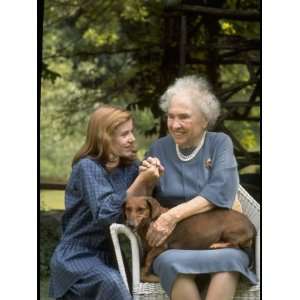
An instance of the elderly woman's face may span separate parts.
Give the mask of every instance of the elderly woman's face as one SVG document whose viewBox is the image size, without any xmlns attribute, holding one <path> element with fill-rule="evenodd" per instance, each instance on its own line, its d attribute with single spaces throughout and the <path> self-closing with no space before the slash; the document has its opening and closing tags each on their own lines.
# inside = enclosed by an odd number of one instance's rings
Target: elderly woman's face
<svg viewBox="0 0 300 300">
<path fill-rule="evenodd" d="M 200 113 L 198 107 L 190 100 L 189 95 L 181 94 L 183 95 L 175 95 L 171 100 L 167 116 L 168 117 L 167 122 L 169 132 L 176 144 L 183 148 L 189 148 L 195 146 L 197 146 L 207 125 L 207 122 L 203 115 Z"/>
</svg>

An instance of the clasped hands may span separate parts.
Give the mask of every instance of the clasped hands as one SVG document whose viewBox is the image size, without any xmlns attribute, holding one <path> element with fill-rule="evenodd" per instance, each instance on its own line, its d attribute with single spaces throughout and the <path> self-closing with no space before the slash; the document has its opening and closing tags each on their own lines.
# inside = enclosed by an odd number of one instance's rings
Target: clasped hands
<svg viewBox="0 0 300 300">
<path fill-rule="evenodd" d="M 147 159 L 142 161 L 141 165 L 139 167 L 139 171 L 140 173 L 147 170 L 151 169 L 155 170 L 157 177 L 158 177 L 162 176 L 164 172 L 164 168 L 161 164 L 158 158 L 152 157 L 148 157 Z"/>
<path fill-rule="evenodd" d="M 151 224 L 146 235 L 146 239 L 151 247 L 157 247 L 161 245 L 173 231 L 176 225 L 175 219 L 171 215 L 168 211 L 159 216 L 157 220 Z M 155 167 L 159 178 L 164 172 L 164 168 L 161 164 L 158 158 L 149 157 L 145 160 L 144 160 L 139 168 L 140 173 L 147 170 L 147 169 Z"/>
</svg>

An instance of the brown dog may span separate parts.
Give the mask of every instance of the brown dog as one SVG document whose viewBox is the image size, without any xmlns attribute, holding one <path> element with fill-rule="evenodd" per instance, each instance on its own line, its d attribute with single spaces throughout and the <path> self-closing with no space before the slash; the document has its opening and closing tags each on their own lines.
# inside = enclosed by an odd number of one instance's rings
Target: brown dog
<svg viewBox="0 0 300 300">
<path fill-rule="evenodd" d="M 215 208 L 206 212 L 197 214 L 185 219 L 178 223 L 171 234 L 161 246 L 157 247 L 150 247 L 145 237 L 151 223 L 157 219 L 162 213 L 167 211 L 168 209 L 161 207 L 157 200 L 151 197 L 141 196 L 128 198 L 124 204 L 123 209 L 126 223 L 133 231 L 137 232 L 141 239 L 144 256 L 141 275 L 143 282 L 159 282 L 158 277 L 150 273 L 151 264 L 156 256 L 167 249 L 179 249 L 194 250 L 231 247 L 246 248 L 254 247 L 256 231 L 254 226 L 245 215 L 234 210 L 219 208 Z"/>
</svg>

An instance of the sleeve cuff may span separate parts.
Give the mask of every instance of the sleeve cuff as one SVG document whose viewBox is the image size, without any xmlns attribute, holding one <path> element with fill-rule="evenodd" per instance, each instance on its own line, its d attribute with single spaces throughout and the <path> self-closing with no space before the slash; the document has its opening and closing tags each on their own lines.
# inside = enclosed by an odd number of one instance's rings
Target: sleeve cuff
<svg viewBox="0 0 300 300">
<path fill-rule="evenodd" d="M 215 205 L 215 206 L 223 208 L 231 208 L 233 204 L 234 200 L 234 196 L 232 197 L 227 196 L 229 195 L 225 195 L 217 189 L 213 189 L 212 187 L 208 187 L 204 189 L 199 195 L 204 198 L 208 201 Z"/>
</svg>

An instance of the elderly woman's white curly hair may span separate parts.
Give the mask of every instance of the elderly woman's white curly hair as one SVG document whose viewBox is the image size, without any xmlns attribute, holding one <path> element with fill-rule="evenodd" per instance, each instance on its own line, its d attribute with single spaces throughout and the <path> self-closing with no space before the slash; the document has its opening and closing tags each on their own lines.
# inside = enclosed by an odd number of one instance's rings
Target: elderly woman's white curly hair
<svg viewBox="0 0 300 300">
<path fill-rule="evenodd" d="M 220 104 L 218 100 L 212 91 L 210 84 L 204 78 L 199 76 L 192 75 L 176 79 L 175 83 L 168 87 L 164 94 L 160 97 L 160 107 L 164 112 L 168 111 L 172 97 L 179 94 L 188 93 L 191 99 L 198 107 L 200 111 L 205 117 L 208 123 L 208 128 L 211 129 L 215 125 L 216 121 L 220 114 Z"/>
</svg>

